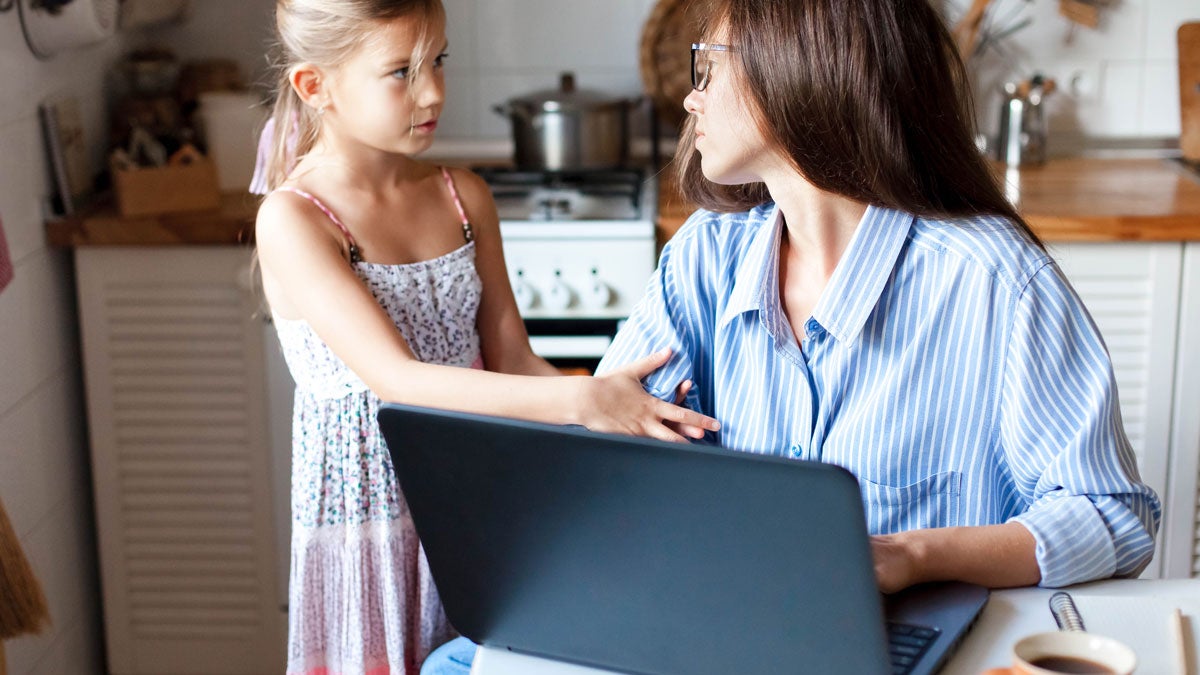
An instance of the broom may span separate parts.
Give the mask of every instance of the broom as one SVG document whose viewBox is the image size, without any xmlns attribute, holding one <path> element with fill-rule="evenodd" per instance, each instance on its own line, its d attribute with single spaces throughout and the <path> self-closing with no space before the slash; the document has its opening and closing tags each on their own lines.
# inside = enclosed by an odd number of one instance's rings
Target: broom
<svg viewBox="0 0 1200 675">
<path fill-rule="evenodd" d="M 4 640 L 24 634 L 40 632 L 49 622 L 49 614 L 45 597 L 41 586 L 23 553 L 2 502 L 0 502 L 0 675 L 4 675 L 7 671 L 4 650 Z"/>
</svg>

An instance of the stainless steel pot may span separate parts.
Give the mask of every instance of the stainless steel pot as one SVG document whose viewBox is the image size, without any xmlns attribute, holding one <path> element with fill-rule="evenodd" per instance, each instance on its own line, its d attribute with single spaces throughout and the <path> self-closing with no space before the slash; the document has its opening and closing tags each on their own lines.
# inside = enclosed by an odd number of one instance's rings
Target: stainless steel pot
<svg viewBox="0 0 1200 675">
<path fill-rule="evenodd" d="M 518 168 L 526 170 L 568 170 L 616 168 L 628 161 L 630 136 L 629 112 L 640 99 L 615 98 L 596 92 L 576 89 L 573 73 L 562 73 L 559 89 L 541 91 L 511 99 L 505 104 L 492 107 L 496 113 L 511 120 L 514 149 L 514 161 Z"/>
</svg>

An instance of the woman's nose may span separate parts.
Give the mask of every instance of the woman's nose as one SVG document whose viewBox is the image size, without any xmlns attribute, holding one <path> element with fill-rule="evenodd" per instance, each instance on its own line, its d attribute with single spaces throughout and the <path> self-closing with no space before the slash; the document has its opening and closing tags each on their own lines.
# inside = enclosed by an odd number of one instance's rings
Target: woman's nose
<svg viewBox="0 0 1200 675">
<path fill-rule="evenodd" d="M 701 111 L 702 98 L 703 98 L 702 92 L 693 89 L 685 98 L 683 102 L 683 106 L 686 112 L 690 114 L 699 114 Z"/>
</svg>

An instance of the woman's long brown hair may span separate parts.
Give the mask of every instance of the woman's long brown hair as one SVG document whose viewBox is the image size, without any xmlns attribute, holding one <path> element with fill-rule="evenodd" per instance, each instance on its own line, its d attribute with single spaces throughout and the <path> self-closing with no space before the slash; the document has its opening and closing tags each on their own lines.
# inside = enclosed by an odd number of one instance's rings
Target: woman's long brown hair
<svg viewBox="0 0 1200 675">
<path fill-rule="evenodd" d="M 935 218 L 992 214 L 1007 217 L 1039 241 L 1005 197 L 998 180 L 975 145 L 966 70 L 943 21 L 926 0 L 711 0 L 700 36 L 724 27 L 723 41 L 732 45 L 730 76 L 738 77 L 748 115 L 814 187 L 862 202 Z M 742 211 L 772 199 L 763 184 L 717 185 L 704 178 L 694 143 L 694 119 L 689 119 L 683 130 L 676 167 L 683 197 L 704 208 L 724 212 Z"/>
</svg>

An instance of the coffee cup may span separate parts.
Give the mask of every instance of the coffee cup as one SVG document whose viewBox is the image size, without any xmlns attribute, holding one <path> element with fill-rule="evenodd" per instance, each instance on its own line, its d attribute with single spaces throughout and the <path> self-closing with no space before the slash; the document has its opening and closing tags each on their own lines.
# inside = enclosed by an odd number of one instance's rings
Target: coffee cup
<svg viewBox="0 0 1200 675">
<path fill-rule="evenodd" d="M 984 675 L 1062 675 L 1066 674 L 1131 675 L 1137 664 L 1136 656 L 1131 648 L 1112 638 L 1080 631 L 1053 631 L 1033 634 L 1022 638 L 1012 646 L 1012 667 L 988 670 Z"/>
</svg>

